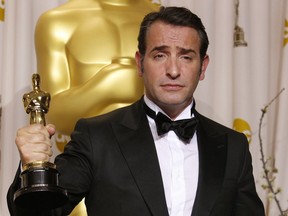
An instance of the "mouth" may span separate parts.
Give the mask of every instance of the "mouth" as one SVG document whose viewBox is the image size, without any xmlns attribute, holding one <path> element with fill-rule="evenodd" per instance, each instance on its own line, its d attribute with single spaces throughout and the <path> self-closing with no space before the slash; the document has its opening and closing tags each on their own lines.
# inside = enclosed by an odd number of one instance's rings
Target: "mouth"
<svg viewBox="0 0 288 216">
<path fill-rule="evenodd" d="M 179 84 L 163 84 L 161 85 L 162 89 L 163 89 L 167 91 L 177 91 L 181 90 L 184 86 L 183 86 Z"/>
</svg>

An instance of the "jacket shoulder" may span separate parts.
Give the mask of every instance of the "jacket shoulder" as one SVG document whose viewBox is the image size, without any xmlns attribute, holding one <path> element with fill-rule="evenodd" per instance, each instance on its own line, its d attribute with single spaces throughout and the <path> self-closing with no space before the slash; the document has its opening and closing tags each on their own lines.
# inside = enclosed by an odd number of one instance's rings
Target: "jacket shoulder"
<svg viewBox="0 0 288 216">
<path fill-rule="evenodd" d="M 211 135 L 222 134 L 227 134 L 232 135 L 238 137 L 246 137 L 244 134 L 226 126 L 207 117 L 201 114 L 196 111 L 194 115 L 198 118 L 200 126 L 206 133 Z"/>
</svg>

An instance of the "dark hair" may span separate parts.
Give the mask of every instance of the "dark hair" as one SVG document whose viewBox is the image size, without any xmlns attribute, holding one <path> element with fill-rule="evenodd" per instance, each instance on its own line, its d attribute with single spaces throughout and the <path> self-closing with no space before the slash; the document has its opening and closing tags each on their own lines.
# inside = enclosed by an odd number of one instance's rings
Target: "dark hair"
<svg viewBox="0 0 288 216">
<path fill-rule="evenodd" d="M 181 7 L 164 7 L 162 6 L 158 12 L 152 12 L 146 15 L 143 20 L 140 26 L 140 29 L 138 37 L 138 49 L 141 55 L 144 56 L 146 51 L 146 36 L 147 32 L 152 24 L 157 21 L 161 21 L 165 23 L 177 26 L 181 26 L 190 27 L 194 29 L 198 32 L 200 39 L 200 55 L 201 61 L 205 56 L 208 48 L 209 42 L 207 34 L 200 18 L 189 10 L 185 8 Z"/>
</svg>

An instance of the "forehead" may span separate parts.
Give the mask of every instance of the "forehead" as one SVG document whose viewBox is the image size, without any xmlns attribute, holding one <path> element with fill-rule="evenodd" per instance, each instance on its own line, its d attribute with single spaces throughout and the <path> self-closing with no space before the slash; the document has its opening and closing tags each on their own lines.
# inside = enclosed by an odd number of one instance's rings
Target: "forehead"
<svg viewBox="0 0 288 216">
<path fill-rule="evenodd" d="M 154 46 L 177 46 L 185 48 L 191 48 L 195 49 L 199 51 L 200 43 L 200 38 L 198 33 L 195 29 L 191 27 L 181 26 L 177 26 L 165 23 L 160 21 L 156 21 L 156 22 L 152 24 L 147 32 L 146 39 L 146 44 L 148 49 L 153 47 Z"/>
</svg>

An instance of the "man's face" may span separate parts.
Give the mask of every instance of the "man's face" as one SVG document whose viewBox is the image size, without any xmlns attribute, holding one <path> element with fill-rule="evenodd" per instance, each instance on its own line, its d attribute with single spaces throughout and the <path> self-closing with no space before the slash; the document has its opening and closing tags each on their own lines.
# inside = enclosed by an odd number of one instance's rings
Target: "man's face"
<svg viewBox="0 0 288 216">
<path fill-rule="evenodd" d="M 204 79 L 205 75 L 205 71 L 209 61 L 209 56 L 205 57 L 201 66 L 200 55 L 200 39 L 196 30 L 190 27 L 174 26 L 158 21 L 151 25 L 146 36 L 146 52 L 141 62 L 141 56 L 139 52 L 136 53 L 136 63 L 137 61 L 139 75 L 143 78 L 147 97 L 155 103 L 165 111 L 178 110 L 178 114 L 191 103 L 193 95 L 199 81 Z"/>
</svg>

